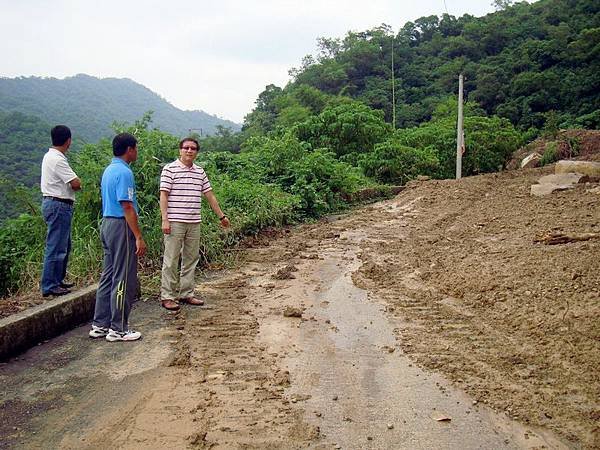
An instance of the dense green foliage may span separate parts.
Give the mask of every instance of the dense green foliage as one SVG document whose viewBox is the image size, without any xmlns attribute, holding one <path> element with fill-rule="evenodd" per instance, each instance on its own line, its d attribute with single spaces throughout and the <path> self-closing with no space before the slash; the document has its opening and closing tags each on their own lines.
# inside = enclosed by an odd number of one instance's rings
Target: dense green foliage
<svg viewBox="0 0 600 450">
<path fill-rule="evenodd" d="M 595 0 L 540 0 L 530 5 L 525 2 L 501 5 L 502 10 L 481 18 L 465 15 L 459 18 L 449 15 L 424 17 L 407 23 L 396 33 L 385 25 L 362 32 L 350 32 L 342 39 L 320 38 L 319 43 L 320 55 L 304 57 L 301 68 L 291 70 L 295 81 L 283 90 L 272 86 L 262 94 L 255 110 L 247 117 L 246 126 L 251 127 L 259 123 L 268 131 L 274 117 L 282 114 L 288 102 L 282 101 L 281 96 L 295 97 L 297 88 L 313 87 L 326 94 L 350 96 L 384 112 L 387 122 L 392 120 L 392 76 L 391 57 L 394 52 L 395 106 L 396 126 L 400 128 L 414 126 L 429 120 L 439 100 L 457 92 L 457 75 L 462 71 L 466 76 L 465 90 L 469 99 L 478 102 L 488 115 L 494 114 L 507 118 L 522 129 L 543 127 L 546 112 L 553 110 L 558 113 L 561 127 L 577 125 L 591 128 L 600 126 L 600 3 Z"/>
<path fill-rule="evenodd" d="M 357 169 L 338 161 L 333 154 L 324 150 L 311 150 L 289 133 L 280 139 L 256 138 L 247 142 L 242 153 L 219 152 L 201 153 L 198 161 L 206 170 L 222 208 L 232 220 L 232 228 L 226 232 L 220 229 L 218 221 L 207 206 L 203 205 L 201 256 L 204 263 L 222 258 L 226 247 L 235 243 L 244 235 L 257 232 L 266 226 L 278 226 L 308 217 L 315 217 L 343 206 L 342 201 L 360 188 L 374 186 Z M 83 190 L 78 193 L 73 222 L 73 251 L 68 270 L 76 277 L 93 278 L 99 276 L 102 254 L 98 230 L 101 217 L 100 181 L 103 170 L 113 156 L 109 139 L 103 139 L 97 144 L 88 144 L 71 156 L 73 168 L 83 181 Z M 160 172 L 163 166 L 178 156 L 178 138 L 162 131 L 148 129 L 150 115 L 133 125 L 115 130 L 132 132 L 138 137 L 139 158 L 131 167 L 135 173 L 141 225 L 148 248 L 145 266 L 151 269 L 159 269 L 162 252 L 162 235 L 158 202 Z M 0 294 L 6 294 L 22 288 L 33 288 L 39 279 L 43 254 L 45 226 L 40 216 L 39 207 L 35 202 L 32 212 L 7 220 L 0 230 Z"/>
<path fill-rule="evenodd" d="M 0 111 L 16 111 L 36 116 L 53 125 L 60 123 L 70 127 L 75 136 L 87 142 L 95 142 L 102 137 L 107 137 L 112 133 L 111 125 L 114 121 L 132 123 L 149 110 L 154 111 L 153 120 L 159 128 L 177 136 L 186 136 L 190 130 L 204 134 L 213 134 L 219 125 L 237 130 L 240 126 L 230 121 L 224 120 L 201 111 L 183 111 L 175 107 L 155 93 L 132 80 L 111 78 L 100 79 L 81 74 L 63 79 L 34 77 L 0 78 Z"/>
<path fill-rule="evenodd" d="M 507 119 L 495 117 L 490 118 L 473 116 L 465 118 L 465 128 L 470 131 L 465 137 L 465 143 L 466 151 L 463 158 L 463 173 L 467 175 L 499 171 L 505 166 L 513 152 L 523 144 L 523 135 L 516 130 Z M 455 174 L 456 136 L 456 128 L 455 121 L 451 118 L 447 118 L 421 125 L 421 126 L 397 131 L 394 136 L 400 144 L 411 147 L 432 150 L 439 161 L 439 167 L 435 172 L 430 174 L 438 178 L 453 178 Z"/>
<path fill-rule="evenodd" d="M 39 182 L 41 160 L 50 143 L 50 126 L 38 118 L 17 112 L 7 113 L 0 111 L 0 176 L 9 176 L 27 186 L 32 186 Z"/>
<path fill-rule="evenodd" d="M 49 131 L 51 127 L 36 117 L 16 112 L 8 113 L 0 111 L 0 222 L 7 217 L 12 217 L 24 210 L 30 210 L 28 188 L 33 188 L 39 186 L 40 168 L 42 158 L 50 143 Z"/>
<path fill-rule="evenodd" d="M 402 144 L 398 139 L 393 138 L 376 145 L 373 152 L 365 154 L 359 160 L 359 164 L 363 169 L 365 174 L 374 178 L 384 183 L 402 185 L 420 175 L 435 173 L 438 171 L 439 161 L 437 156 L 431 147 L 417 148 L 409 147 Z"/>
<path fill-rule="evenodd" d="M 313 148 L 325 147 L 330 149 L 339 157 L 355 153 L 362 153 L 372 151 L 375 145 L 387 136 L 392 129 L 385 122 L 381 111 L 373 110 L 362 103 L 354 102 L 348 102 L 335 106 L 325 108 L 319 115 L 310 117 L 297 125 L 296 134 L 300 140 L 310 143 Z"/>
<path fill-rule="evenodd" d="M 300 210 L 302 215 L 316 217 L 340 207 L 344 196 L 356 190 L 357 186 L 366 186 L 371 184 L 357 169 L 343 162 L 337 160 L 334 153 L 325 148 L 318 148 L 313 150 L 309 144 L 300 140 L 290 132 L 286 132 L 283 136 L 263 137 L 256 137 L 249 140 L 244 147 L 244 157 L 247 153 L 254 161 L 258 169 L 255 173 L 256 179 L 262 182 L 281 186 L 283 190 L 296 196 L 299 201 Z"/>
</svg>

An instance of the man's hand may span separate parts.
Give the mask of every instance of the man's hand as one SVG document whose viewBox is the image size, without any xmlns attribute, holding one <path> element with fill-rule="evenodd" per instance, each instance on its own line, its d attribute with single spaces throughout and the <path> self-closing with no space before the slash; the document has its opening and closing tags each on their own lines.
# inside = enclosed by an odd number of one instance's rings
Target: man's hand
<svg viewBox="0 0 600 450">
<path fill-rule="evenodd" d="M 146 251 L 146 245 L 142 237 L 142 234 L 138 222 L 138 217 L 132 202 L 128 201 L 120 201 L 127 224 L 129 228 L 136 238 L 136 256 L 143 256 Z"/>
<path fill-rule="evenodd" d="M 139 237 L 141 238 L 136 239 L 136 255 L 139 257 L 143 256 L 146 252 L 146 245 L 143 239 L 144 238 Z"/>
<path fill-rule="evenodd" d="M 230 222 L 228 218 L 226 217 L 224 217 L 220 222 L 221 227 L 226 228 L 228 228 L 230 226 Z"/>
<path fill-rule="evenodd" d="M 81 189 L 81 180 L 77 177 L 75 178 L 69 182 L 70 185 L 72 190 L 77 191 Z"/>
<path fill-rule="evenodd" d="M 168 220 L 162 220 L 162 224 L 161 226 L 163 234 L 167 235 L 170 234 L 171 230 L 170 223 Z"/>
</svg>

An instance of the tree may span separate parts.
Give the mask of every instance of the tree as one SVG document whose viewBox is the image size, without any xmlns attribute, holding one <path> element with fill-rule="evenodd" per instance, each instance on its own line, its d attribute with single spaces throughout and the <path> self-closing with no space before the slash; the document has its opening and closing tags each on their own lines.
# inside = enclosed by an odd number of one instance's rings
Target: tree
<svg viewBox="0 0 600 450">
<path fill-rule="evenodd" d="M 493 0 L 491 4 L 496 10 L 496 11 L 500 11 L 504 10 L 508 8 L 514 3 L 513 0 Z"/>
<path fill-rule="evenodd" d="M 279 112 L 276 101 L 283 93 L 282 88 L 272 84 L 266 86 L 264 91 L 260 93 L 256 101 L 256 106 L 253 111 L 246 116 L 244 120 L 243 130 L 250 130 L 250 134 L 263 134 L 273 129 L 277 115 Z"/>
<path fill-rule="evenodd" d="M 411 126 L 429 120 L 435 104 L 438 100 L 456 92 L 456 77 L 460 71 L 466 74 L 465 92 L 470 99 L 480 102 L 488 114 L 500 114 L 523 129 L 543 126 L 545 112 L 552 108 L 566 121 L 594 113 L 600 100 L 598 85 L 600 69 L 600 32 L 598 26 L 598 2 L 593 0 L 553 0 L 529 3 L 499 0 L 494 3 L 498 11 L 480 18 L 467 15 L 457 18 L 448 15 L 423 17 L 406 23 L 395 36 L 390 28 L 384 25 L 363 31 L 348 32 L 343 39 L 319 39 L 320 53 L 305 70 L 299 71 L 294 81 L 285 91 L 304 84 L 333 95 L 347 96 L 364 103 L 371 108 L 384 110 L 387 122 L 392 120 L 389 95 L 391 39 L 394 35 L 394 77 L 397 96 L 396 113 L 398 127 Z M 587 117 L 583 123 L 594 123 Z"/>
<path fill-rule="evenodd" d="M 299 140 L 310 143 L 313 148 L 327 148 L 331 150 L 339 157 L 354 153 L 362 153 L 371 151 L 376 144 L 384 140 L 391 130 L 390 125 L 385 123 L 382 111 L 376 111 L 359 102 L 353 102 L 349 101 L 336 106 L 327 107 L 322 113 L 296 126 L 295 133 Z"/>
</svg>

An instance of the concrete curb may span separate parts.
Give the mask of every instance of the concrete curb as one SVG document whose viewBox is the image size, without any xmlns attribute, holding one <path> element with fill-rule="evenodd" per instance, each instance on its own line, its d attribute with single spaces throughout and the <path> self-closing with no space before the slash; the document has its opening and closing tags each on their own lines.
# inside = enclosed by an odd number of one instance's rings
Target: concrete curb
<svg viewBox="0 0 600 450">
<path fill-rule="evenodd" d="M 55 299 L 0 320 L 0 361 L 3 361 L 45 340 L 58 335 L 92 319 L 95 305 L 95 296 L 98 285 L 95 284 L 86 288 Z"/>
</svg>

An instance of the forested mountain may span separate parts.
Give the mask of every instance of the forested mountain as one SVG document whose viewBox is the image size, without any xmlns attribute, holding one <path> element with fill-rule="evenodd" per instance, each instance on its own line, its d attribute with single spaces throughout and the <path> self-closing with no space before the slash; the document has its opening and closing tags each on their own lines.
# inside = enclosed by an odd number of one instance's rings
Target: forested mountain
<svg viewBox="0 0 600 450">
<path fill-rule="evenodd" d="M 562 126 L 579 126 L 596 129 L 600 124 L 600 4 L 597 0 L 541 0 L 531 4 L 523 2 L 512 5 L 510 1 L 497 2 L 505 9 L 480 18 L 467 15 L 458 18 L 448 15 L 423 17 L 405 24 L 397 33 L 386 25 L 362 32 L 350 32 L 343 38 L 319 38 L 319 55 L 304 57 L 301 67 L 289 71 L 295 80 L 284 89 L 270 85 L 259 97 L 255 110 L 246 117 L 244 128 L 264 132 L 306 116 L 307 111 L 318 112 L 315 95 L 308 95 L 307 86 L 333 96 L 349 96 L 385 113 L 386 121 L 392 122 L 392 51 L 396 128 L 406 128 L 430 120 L 434 110 L 448 95 L 457 93 L 459 72 L 465 73 L 465 90 L 468 99 L 478 103 L 487 113 L 507 118 L 522 129 L 542 128 L 550 111 L 556 111 L 554 119 Z"/>
<path fill-rule="evenodd" d="M 37 117 L 15 112 L 7 113 L 0 111 L 0 222 L 5 218 L 20 212 L 24 212 L 22 204 L 15 204 L 14 199 L 20 197 L 25 200 L 28 195 L 19 195 L 24 187 L 33 187 L 39 184 L 41 160 L 50 143 L 50 126 Z"/>
<path fill-rule="evenodd" d="M 7 113 L 0 111 L 0 176 L 7 176 L 29 187 L 39 182 L 40 172 L 40 164 L 44 154 L 50 144 L 50 130 L 51 126 L 35 116 L 30 116 L 17 112 Z"/>
<path fill-rule="evenodd" d="M 128 79 L 105 78 L 101 79 L 86 75 L 81 74 L 64 79 L 31 77 L 7 78 L 0 78 L 0 111 L 16 111 L 37 116 L 48 123 L 53 124 L 61 123 L 68 125 L 76 136 L 88 142 L 95 142 L 100 138 L 111 134 L 111 123 L 116 122 L 133 123 L 149 110 L 153 110 L 153 125 L 178 136 L 186 135 L 190 129 L 202 129 L 203 134 L 213 134 L 218 125 L 239 129 L 237 124 L 208 114 L 202 111 L 182 111 L 142 85 Z"/>
</svg>

